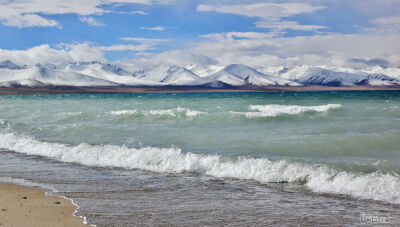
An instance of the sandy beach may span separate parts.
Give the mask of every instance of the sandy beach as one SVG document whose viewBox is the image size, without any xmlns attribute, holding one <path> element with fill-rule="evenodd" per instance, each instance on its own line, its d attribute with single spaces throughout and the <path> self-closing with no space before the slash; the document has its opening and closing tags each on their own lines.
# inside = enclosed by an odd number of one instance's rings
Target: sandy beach
<svg viewBox="0 0 400 227">
<path fill-rule="evenodd" d="M 83 218 L 73 216 L 73 214 L 77 208 L 71 201 L 60 197 L 50 196 L 45 195 L 46 190 L 38 188 L 34 188 L 5 183 L 0 183 L 0 226 L 72 226 L 89 226 L 83 224 Z"/>
</svg>

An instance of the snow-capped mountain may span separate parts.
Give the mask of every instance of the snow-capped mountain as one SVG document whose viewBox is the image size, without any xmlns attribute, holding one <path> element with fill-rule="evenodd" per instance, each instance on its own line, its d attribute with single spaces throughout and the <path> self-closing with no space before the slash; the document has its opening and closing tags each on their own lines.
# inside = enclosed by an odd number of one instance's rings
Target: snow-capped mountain
<svg viewBox="0 0 400 227">
<path fill-rule="evenodd" d="M 333 86 L 346 86 L 369 85 L 373 86 L 380 85 L 384 86 L 391 85 L 400 85 L 400 80 L 393 78 L 380 74 L 370 74 L 363 72 L 359 72 L 355 71 L 352 73 L 340 71 L 335 71 L 326 69 L 319 67 L 315 67 L 303 65 L 295 67 L 291 69 L 285 68 L 278 72 L 277 75 L 288 80 L 294 81 L 301 84 L 306 85 Z"/>
<path fill-rule="evenodd" d="M 178 69 L 178 66 L 174 65 L 160 65 L 158 66 L 157 66 L 145 71 L 140 71 L 134 74 L 134 76 L 141 79 L 145 79 L 149 81 L 158 82 L 160 82 L 170 74 L 174 72 L 174 71 Z"/>
<path fill-rule="evenodd" d="M 157 85 L 157 83 L 144 79 L 137 78 L 133 76 L 133 75 L 122 68 L 116 65 L 100 63 L 101 62 L 81 62 L 77 63 L 71 63 L 63 65 L 57 67 L 58 70 L 64 72 L 74 72 L 100 79 L 109 81 L 120 84 L 135 86 L 153 85 Z"/>
<path fill-rule="evenodd" d="M 365 82 L 369 85 L 374 86 L 393 86 L 400 85 L 400 79 L 391 77 L 381 74 L 369 74 L 365 77 L 367 78 Z"/>
<path fill-rule="evenodd" d="M 259 72 L 247 66 L 239 64 L 233 64 L 228 66 L 214 74 L 206 78 L 207 82 L 219 81 L 223 83 L 228 84 L 235 86 L 246 86 L 250 85 L 263 86 L 299 86 L 300 84 L 286 79 L 274 76 L 267 75 Z"/>
<path fill-rule="evenodd" d="M 193 85 L 202 78 L 191 71 L 185 68 L 174 65 L 160 65 L 153 68 L 149 70 L 144 70 L 133 73 L 134 78 L 137 78 L 142 80 L 146 80 L 151 82 L 155 85 L 163 85 L 161 86 L 170 85 Z"/>
<path fill-rule="evenodd" d="M 9 85 L 18 86 L 35 86 L 52 85 L 75 86 L 115 86 L 119 84 L 89 76 L 78 73 L 72 72 L 64 72 L 56 71 L 44 68 L 40 66 L 39 67 L 35 66 L 35 67 L 24 69 L 17 69 L 15 70 L 2 68 L 0 71 L 0 85 L 5 86 Z"/>
<path fill-rule="evenodd" d="M 98 62 L 76 62 L 54 65 L 50 63 L 40 64 L 33 66 L 19 66 L 8 60 L 0 63 L 0 87 L 27 86 L 31 87 L 52 85 L 61 86 L 183 86 L 209 87 L 216 88 L 232 88 L 244 86 L 309 86 L 313 85 L 324 86 L 400 86 L 400 75 L 395 78 L 381 72 L 390 72 L 390 75 L 395 75 L 399 74 L 399 69 L 375 69 L 367 71 L 342 68 L 329 68 L 325 66 L 317 67 L 303 65 L 290 68 L 281 67 L 269 68 L 260 68 L 264 73 L 244 65 L 234 64 L 221 68 L 221 66 L 205 66 L 193 64 L 183 67 L 172 65 L 160 65 L 147 70 L 142 70 L 131 72 L 118 65 Z M 194 72 L 200 72 L 200 76 Z"/>
<path fill-rule="evenodd" d="M 201 77 L 198 76 L 192 72 L 185 68 L 181 67 L 178 67 L 173 70 L 170 70 L 168 75 L 163 79 L 160 82 L 164 84 L 173 85 L 191 85 L 197 81 L 201 80 Z"/>
<path fill-rule="evenodd" d="M 215 73 L 223 69 L 225 67 L 223 66 L 206 65 L 196 64 L 190 64 L 184 67 L 200 77 L 206 77 Z"/>
<path fill-rule="evenodd" d="M 17 65 L 11 61 L 10 60 L 6 60 L 2 62 L 0 62 L 0 68 L 11 69 L 21 69 L 23 68 Z"/>
<path fill-rule="evenodd" d="M 105 73 L 123 76 L 131 75 L 132 74 L 128 72 L 122 68 L 116 65 L 105 63 L 98 62 L 92 61 L 94 62 L 78 62 L 70 63 L 58 66 L 57 69 L 65 71 L 71 71 L 76 72 L 80 71 L 88 73 Z"/>
<path fill-rule="evenodd" d="M 363 71 L 370 74 L 381 74 L 394 78 L 400 79 L 400 68 L 384 68 L 377 66 L 371 68 L 370 69 L 364 70 Z"/>
</svg>

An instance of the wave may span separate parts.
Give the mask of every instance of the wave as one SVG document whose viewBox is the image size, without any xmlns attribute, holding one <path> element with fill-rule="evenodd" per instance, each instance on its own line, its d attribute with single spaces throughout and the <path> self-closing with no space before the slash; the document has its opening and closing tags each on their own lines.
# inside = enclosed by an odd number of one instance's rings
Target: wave
<svg viewBox="0 0 400 227">
<path fill-rule="evenodd" d="M 204 115 L 208 114 L 207 112 L 203 112 L 194 110 L 192 110 L 185 108 L 178 107 L 174 109 L 158 110 L 122 110 L 112 111 L 108 112 L 109 114 L 114 115 L 137 116 L 151 116 L 149 115 L 158 116 L 166 116 L 176 118 L 180 117 L 182 115 L 189 117 L 195 117 L 200 115 Z"/>
<path fill-rule="evenodd" d="M 261 182 L 290 182 L 302 184 L 314 192 L 323 193 L 342 194 L 364 199 L 369 199 L 400 204 L 400 176 L 377 172 L 366 174 L 341 171 L 322 165 L 314 165 L 288 161 L 284 160 L 274 161 L 264 158 L 252 158 L 240 157 L 235 159 L 216 155 L 205 155 L 189 153 L 183 153 L 179 148 L 163 148 L 145 147 L 138 149 L 121 146 L 109 145 L 96 146 L 83 143 L 76 146 L 72 146 L 65 144 L 44 142 L 25 136 L 8 133 L 0 133 L 0 147 L 29 155 L 37 155 L 54 159 L 63 162 L 77 163 L 89 166 L 110 167 L 118 167 L 128 169 L 140 169 L 158 172 L 175 173 L 189 172 L 209 175 L 214 177 L 253 180 Z"/>
<path fill-rule="evenodd" d="M 341 108 L 343 106 L 340 104 L 330 104 L 314 106 L 309 106 L 289 105 L 285 105 L 271 104 L 269 105 L 251 105 L 249 106 L 249 110 L 258 111 L 256 112 L 232 112 L 230 113 L 244 115 L 249 118 L 260 117 L 273 117 L 278 116 L 284 114 L 294 115 L 306 112 L 325 112 L 330 110 L 333 109 Z"/>
<path fill-rule="evenodd" d="M 11 125 L 12 123 L 13 122 L 5 119 L 0 119 L 0 125 Z"/>
</svg>

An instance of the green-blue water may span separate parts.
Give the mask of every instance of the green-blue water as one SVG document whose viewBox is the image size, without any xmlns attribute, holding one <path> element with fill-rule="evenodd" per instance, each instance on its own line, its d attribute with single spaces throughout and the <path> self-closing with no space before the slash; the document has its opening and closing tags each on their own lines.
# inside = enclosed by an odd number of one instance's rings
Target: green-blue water
<svg viewBox="0 0 400 227">
<path fill-rule="evenodd" d="M 88 166 L 121 168 L 129 171 L 137 169 L 161 173 L 183 174 L 190 173 L 222 179 L 248 180 L 264 183 L 287 182 L 318 194 L 344 195 L 356 200 L 400 204 L 400 92 L 309 92 L 301 93 L 287 92 L 283 93 L 237 93 L 137 94 L 23 95 L 0 96 L 0 147 L 23 154 L 36 155 L 66 163 L 76 163 Z M 36 165 L 33 160 L 29 165 Z"/>
</svg>

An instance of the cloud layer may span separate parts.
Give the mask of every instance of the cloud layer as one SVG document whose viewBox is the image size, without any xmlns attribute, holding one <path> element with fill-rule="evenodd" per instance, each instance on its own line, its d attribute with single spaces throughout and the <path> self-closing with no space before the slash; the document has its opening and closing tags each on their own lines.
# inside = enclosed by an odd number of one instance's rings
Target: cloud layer
<svg viewBox="0 0 400 227">
<path fill-rule="evenodd" d="M 55 0 L 51 1 L 41 0 L 0 0 L 0 23 L 6 26 L 17 27 L 19 31 L 31 27 L 58 27 L 57 32 L 62 33 L 62 22 L 57 16 L 71 14 L 87 25 L 97 27 L 119 26 L 119 24 L 107 24 L 118 16 L 126 16 L 119 36 L 107 33 L 111 38 L 103 42 L 83 39 L 78 42 L 74 40 L 39 45 L 24 49 L 0 49 L 0 61 L 9 59 L 19 64 L 58 63 L 77 61 L 107 61 L 108 53 L 129 52 L 129 58 L 119 57 L 117 61 L 135 68 L 148 68 L 160 64 L 174 64 L 182 66 L 193 63 L 204 65 L 225 65 L 235 63 L 245 64 L 256 68 L 286 66 L 292 66 L 300 64 L 359 68 L 368 67 L 400 67 L 400 18 L 399 14 L 400 4 L 399 0 L 371 0 L 355 1 L 335 0 L 323 1 L 307 0 L 299 2 L 295 0 L 275 1 L 247 1 L 241 0 L 229 1 L 149 0 L 87 0 L 83 5 L 81 0 Z M 160 7 L 169 13 L 160 18 L 152 9 L 156 4 L 174 4 Z M 113 19 L 108 21 L 105 16 L 112 13 Z M 167 23 L 179 21 L 181 27 Z M 86 29 L 105 30 L 97 28 L 82 26 Z M 341 25 L 334 20 L 344 18 Z M 132 20 L 140 17 L 142 24 Z M 215 20 L 210 24 L 211 19 L 217 18 L 221 21 Z M 190 8 L 190 13 L 185 12 Z M 164 26 L 154 26 L 160 24 Z"/>
<path fill-rule="evenodd" d="M 144 5 L 173 3 L 173 0 L 86 0 L 83 2 L 80 0 L 50 0 L 52 1 L 44 0 L 19 0 L 15 1 L 11 0 L 0 0 L 0 21 L 3 25 L 22 28 L 23 27 L 51 27 L 60 26 L 57 21 L 46 18 L 46 15 L 75 14 L 82 17 L 81 21 L 93 26 L 98 26 L 102 23 L 96 22 L 92 17 L 84 17 L 91 15 L 100 15 L 111 12 L 113 11 L 102 8 L 104 6 L 118 4 L 140 4 Z M 142 11 L 134 11 L 131 13 L 145 15 L 146 13 Z"/>
<path fill-rule="evenodd" d="M 250 17 L 255 17 L 261 19 L 256 22 L 256 27 L 261 28 L 266 28 L 283 30 L 287 29 L 309 31 L 317 30 L 326 28 L 326 26 L 312 25 L 302 25 L 295 21 L 289 21 L 282 19 L 300 14 L 309 13 L 326 8 L 320 5 L 314 6 L 309 4 L 299 3 L 254 3 L 252 4 L 224 5 L 202 5 L 202 4 L 197 7 L 197 11 L 204 12 L 213 12 L 230 14 L 239 15 Z"/>
</svg>

